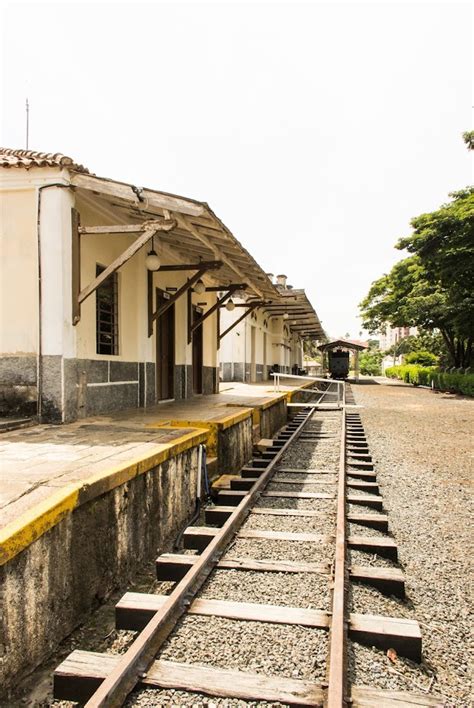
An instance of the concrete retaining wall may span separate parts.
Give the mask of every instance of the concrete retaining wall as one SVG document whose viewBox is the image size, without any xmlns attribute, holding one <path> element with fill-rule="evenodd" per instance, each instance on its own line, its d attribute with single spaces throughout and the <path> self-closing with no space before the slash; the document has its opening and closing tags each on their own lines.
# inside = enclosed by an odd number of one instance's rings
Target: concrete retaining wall
<svg viewBox="0 0 474 708">
<path fill-rule="evenodd" d="M 252 437 L 252 417 L 251 415 L 228 427 L 218 429 L 218 474 L 229 474 L 236 473 L 251 459 L 253 442 Z"/>
<path fill-rule="evenodd" d="M 275 401 L 272 405 L 262 409 L 260 412 L 260 437 L 269 439 L 273 437 L 277 431 L 285 425 L 287 421 L 287 414 L 286 399 L 282 397 L 282 399 Z"/>
<path fill-rule="evenodd" d="M 20 679 L 53 653 L 62 639 L 83 621 L 112 590 L 127 583 L 140 564 L 166 549 L 192 514 L 195 501 L 198 447 L 194 446 L 103 494 L 80 505 L 54 526 L 0 568 L 0 596 L 2 603 L 0 626 L 0 684 L 3 690 L 13 689 Z"/>
</svg>

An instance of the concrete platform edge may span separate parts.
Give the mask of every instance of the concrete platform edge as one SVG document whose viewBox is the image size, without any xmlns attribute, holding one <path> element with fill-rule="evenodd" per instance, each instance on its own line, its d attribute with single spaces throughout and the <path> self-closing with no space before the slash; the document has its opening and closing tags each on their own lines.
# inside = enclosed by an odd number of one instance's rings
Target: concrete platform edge
<svg viewBox="0 0 474 708">
<path fill-rule="evenodd" d="M 115 466 L 81 482 L 72 483 L 54 493 L 47 499 L 37 504 L 12 522 L 0 530 L 0 567 L 8 562 L 81 505 L 125 483 L 131 479 L 146 472 L 160 464 L 192 447 L 207 441 L 209 431 L 200 429 L 184 434 L 170 443 L 163 449 L 153 454 L 134 459 L 121 465 Z"/>
</svg>

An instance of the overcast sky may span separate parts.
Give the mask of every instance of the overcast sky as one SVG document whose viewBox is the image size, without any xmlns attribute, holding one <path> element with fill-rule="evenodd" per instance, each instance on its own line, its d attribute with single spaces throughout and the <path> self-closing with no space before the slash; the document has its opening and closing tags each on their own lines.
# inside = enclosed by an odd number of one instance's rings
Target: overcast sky
<svg viewBox="0 0 474 708">
<path fill-rule="evenodd" d="M 472 182 L 472 163 L 460 135 L 471 127 L 472 85 L 472 13 L 469 3 L 415 3 L 225 2 L 212 3 L 42 3 L 2 2 L 2 49 L 3 73 L 1 142 L 8 147 L 25 148 L 25 96 L 30 98 L 30 148 L 68 154 L 97 174 L 206 201 L 267 272 L 287 274 L 291 285 L 305 288 L 329 335 L 359 334 L 358 304 L 372 283 L 402 255 L 392 247 L 397 239 L 410 232 L 410 217 L 437 208 L 450 192 Z"/>
</svg>

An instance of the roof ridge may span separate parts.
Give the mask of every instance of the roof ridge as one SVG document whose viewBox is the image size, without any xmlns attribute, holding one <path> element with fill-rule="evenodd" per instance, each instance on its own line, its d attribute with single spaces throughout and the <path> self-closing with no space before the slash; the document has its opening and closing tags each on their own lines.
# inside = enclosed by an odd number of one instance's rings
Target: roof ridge
<svg viewBox="0 0 474 708">
<path fill-rule="evenodd" d="M 69 167 L 78 172 L 89 173 L 89 170 L 81 164 L 75 162 L 74 159 L 59 152 L 54 153 L 37 151 L 26 149 L 19 149 L 0 147 L 0 166 L 5 167 L 22 167 L 27 169 L 31 167 Z"/>
</svg>

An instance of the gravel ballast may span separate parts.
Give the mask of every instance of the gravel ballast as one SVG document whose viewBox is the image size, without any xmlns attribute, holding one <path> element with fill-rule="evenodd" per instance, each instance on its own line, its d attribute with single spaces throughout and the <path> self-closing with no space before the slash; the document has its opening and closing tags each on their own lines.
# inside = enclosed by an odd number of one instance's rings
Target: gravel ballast
<svg viewBox="0 0 474 708">
<path fill-rule="evenodd" d="M 350 612 L 379 615 L 383 616 L 416 620 L 416 615 L 413 608 L 408 601 L 391 596 L 387 596 L 369 585 L 358 583 L 351 583 L 348 593 L 348 608 Z"/>
<path fill-rule="evenodd" d="M 355 565 L 392 568 L 398 568 L 399 564 L 392 560 L 375 554 L 348 548 L 347 555 L 348 563 Z"/>
<path fill-rule="evenodd" d="M 297 607 L 329 610 L 329 577 L 315 573 L 277 573 L 273 572 L 265 573 L 236 570 L 216 570 L 200 592 L 199 597 L 232 601 L 260 603 L 274 605 L 285 605 Z"/>
<path fill-rule="evenodd" d="M 304 483 L 293 483 L 289 484 L 276 481 L 274 482 L 270 482 L 266 487 L 266 491 L 300 492 L 323 493 L 335 494 L 336 488 L 334 484 L 309 485 Z"/>
<path fill-rule="evenodd" d="M 369 685 L 374 688 L 407 691 L 417 693 L 427 691 L 429 686 L 433 687 L 433 673 L 426 664 L 419 664 L 398 655 L 395 660 L 391 661 L 385 652 L 373 647 L 369 647 L 349 641 L 348 646 L 348 666 L 351 679 L 353 685 Z M 457 705 L 468 707 L 467 703 Z M 432 690 L 432 694 L 437 694 L 437 690 Z M 455 705 L 449 702 L 449 706 Z"/>
<path fill-rule="evenodd" d="M 260 508 L 264 508 L 283 509 L 281 508 L 308 510 L 334 512 L 335 506 L 335 501 L 331 499 L 320 499 L 314 498 L 312 499 L 284 497 L 268 497 L 262 495 L 256 502 L 255 507 Z"/>
<path fill-rule="evenodd" d="M 251 514 L 242 527 L 243 529 L 262 530 L 269 530 L 295 532 L 323 533 L 325 534 L 334 533 L 335 525 L 335 515 L 329 512 L 326 514 L 323 513 L 313 517 L 301 516 L 274 516 L 270 514 Z"/>
<path fill-rule="evenodd" d="M 179 623 L 176 629 L 160 651 L 158 658 L 220 668 L 241 670 L 269 676 L 273 675 L 320 681 L 325 677 L 328 641 L 327 632 L 311 628 L 249 621 L 245 622 L 216 617 L 185 616 Z"/>
<path fill-rule="evenodd" d="M 474 427 L 474 400 L 421 389 L 382 379 L 380 384 L 352 386 L 356 403 L 364 406 L 360 411 L 372 455 L 376 464 L 377 478 L 389 517 L 390 528 L 398 545 L 400 562 L 406 574 L 407 594 L 422 629 L 424 660 L 432 672 L 413 680 L 426 687 L 433 676 L 431 692 L 444 697 L 445 705 L 464 707 L 472 705 L 472 678 L 468 672 L 469 656 L 473 648 L 469 615 L 472 610 L 472 496 L 469 485 L 472 474 L 472 431 Z M 409 681 L 403 685 L 403 690 L 416 690 Z M 401 677 L 389 674 L 391 685 Z M 364 672 L 358 668 L 359 683 L 364 677 Z"/>
<path fill-rule="evenodd" d="M 258 560 L 282 560 L 322 563 L 326 561 L 332 561 L 334 553 L 334 545 L 330 541 L 326 543 L 274 540 L 255 539 L 250 540 L 246 539 L 237 539 L 229 548 L 223 557 L 240 558 L 252 558 Z"/>
</svg>

